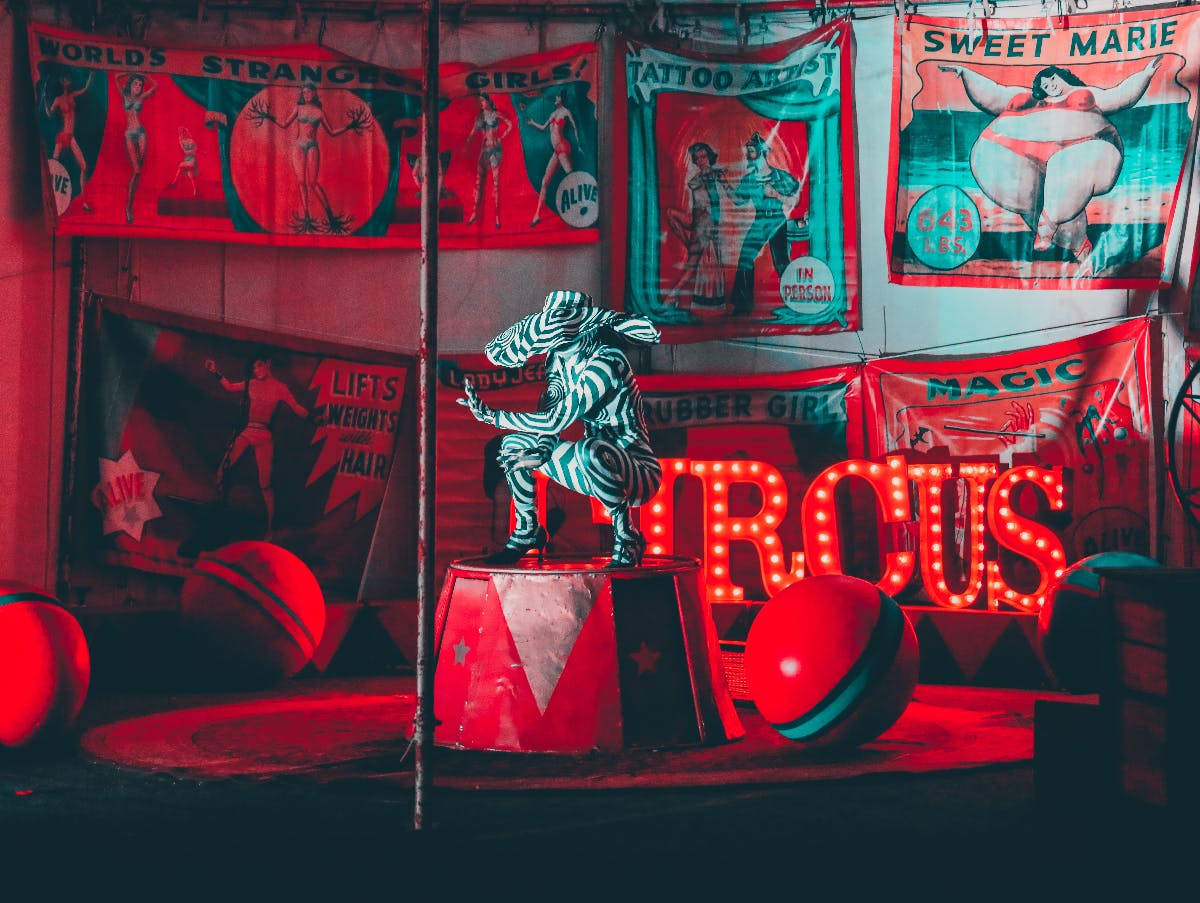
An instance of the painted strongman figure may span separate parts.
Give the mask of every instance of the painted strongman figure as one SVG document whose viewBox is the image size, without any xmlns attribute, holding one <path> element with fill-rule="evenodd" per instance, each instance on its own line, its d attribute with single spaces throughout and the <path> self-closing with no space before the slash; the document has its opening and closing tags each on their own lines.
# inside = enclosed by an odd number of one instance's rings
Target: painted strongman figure
<svg viewBox="0 0 1200 903">
<path fill-rule="evenodd" d="M 513 498 L 517 525 L 504 547 L 483 560 L 490 564 L 511 564 L 533 549 L 541 553 L 547 541 L 546 529 L 536 521 L 535 471 L 569 488 L 598 499 L 613 519 L 614 539 L 611 567 L 628 567 L 640 564 L 646 545 L 643 535 L 632 525 L 630 509 L 645 503 L 656 493 L 661 482 L 661 468 L 649 444 L 640 395 L 630 363 L 621 349 L 603 340 L 606 329 L 636 343 L 659 342 L 659 332 L 649 320 L 624 315 L 596 306 L 590 296 L 581 292 L 561 290 L 549 293 L 541 312 L 523 318 L 487 344 L 487 358 L 497 366 L 522 367 L 532 355 L 546 354 L 547 385 L 535 413 L 493 410 L 484 403 L 469 380 L 464 384 L 465 398 L 459 399 L 479 421 L 510 431 L 501 442 L 498 459 Z M 577 442 L 563 441 L 559 435 L 576 420 L 583 423 L 585 436 Z"/>
<path fill-rule="evenodd" d="M 282 404 L 289 408 L 298 417 L 306 419 L 315 416 L 296 400 L 288 386 L 272 374 L 270 358 L 262 354 L 252 360 L 252 376 L 243 380 L 230 380 L 221 373 L 212 359 L 205 359 L 204 368 L 215 377 L 225 391 L 244 394 L 246 423 L 230 443 L 218 467 L 217 482 L 218 494 L 224 496 L 228 472 L 247 450 L 253 449 L 266 517 L 266 540 L 271 538 L 274 524 L 275 498 L 272 476 L 274 451 L 274 435 L 271 424 L 277 407 Z"/>
</svg>

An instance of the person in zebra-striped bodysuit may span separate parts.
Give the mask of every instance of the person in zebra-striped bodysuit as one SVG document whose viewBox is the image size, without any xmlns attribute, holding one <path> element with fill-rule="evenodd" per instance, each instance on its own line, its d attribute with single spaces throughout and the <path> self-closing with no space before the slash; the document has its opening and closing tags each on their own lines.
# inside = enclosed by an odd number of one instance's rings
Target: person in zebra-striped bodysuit
<svg viewBox="0 0 1200 903">
<path fill-rule="evenodd" d="M 489 342 L 484 351 L 490 361 L 499 366 L 522 366 L 531 356 L 546 353 L 547 386 L 534 413 L 495 410 L 484 404 L 470 380 L 464 382 L 465 398 L 458 399 L 478 420 L 511 432 L 502 440 L 498 458 L 514 501 L 517 526 L 504 547 L 483 560 L 492 564 L 509 564 L 535 548 L 540 554 L 547 540 L 545 528 L 536 521 L 535 470 L 571 489 L 597 498 L 612 517 L 614 532 L 612 566 L 637 566 L 645 551 L 645 538 L 632 524 L 630 509 L 649 501 L 661 484 L 661 467 L 650 446 L 637 384 L 629 361 L 620 349 L 603 341 L 602 329 L 609 328 L 632 342 L 657 343 L 661 336 L 650 320 L 624 315 L 596 306 L 589 295 L 575 291 L 551 291 L 542 310 L 519 321 Z M 577 442 L 562 441 L 559 434 L 577 420 L 583 423 L 585 436 Z"/>
</svg>

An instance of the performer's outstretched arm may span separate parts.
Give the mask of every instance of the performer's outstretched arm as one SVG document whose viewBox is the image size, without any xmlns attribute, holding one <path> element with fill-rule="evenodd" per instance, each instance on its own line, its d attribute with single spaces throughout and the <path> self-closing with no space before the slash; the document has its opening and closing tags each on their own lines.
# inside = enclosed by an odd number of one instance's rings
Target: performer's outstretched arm
<svg viewBox="0 0 1200 903">
<path fill-rule="evenodd" d="M 1107 89 L 1092 89 L 1097 106 L 1102 112 L 1110 113 L 1134 106 L 1143 96 L 1160 64 L 1162 56 L 1155 56 L 1140 70 L 1128 76 L 1114 87 Z"/>
<path fill-rule="evenodd" d="M 957 64 L 939 65 L 941 71 L 950 72 L 960 77 L 969 100 L 981 110 L 997 115 L 1004 111 L 1012 100 L 1025 91 L 1025 89 L 999 84 L 977 72 Z"/>
<path fill-rule="evenodd" d="M 490 409 L 479 397 L 473 385 L 469 380 L 464 383 L 466 398 L 458 400 L 469 407 L 477 420 L 494 425 L 500 429 L 520 431 L 540 435 L 556 435 L 585 414 L 591 405 L 619 381 L 606 362 L 602 360 L 596 360 L 588 363 L 580 379 L 580 388 L 576 391 L 565 395 L 549 408 L 535 412 L 514 412 Z"/>
</svg>

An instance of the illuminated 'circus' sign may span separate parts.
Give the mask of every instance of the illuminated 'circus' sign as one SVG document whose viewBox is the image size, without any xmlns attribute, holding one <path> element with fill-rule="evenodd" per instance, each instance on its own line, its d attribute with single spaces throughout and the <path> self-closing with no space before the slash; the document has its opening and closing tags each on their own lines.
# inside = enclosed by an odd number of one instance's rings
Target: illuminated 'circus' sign
<svg viewBox="0 0 1200 903">
<path fill-rule="evenodd" d="M 804 576 L 844 573 L 836 490 L 844 480 L 862 480 L 875 495 L 877 516 L 884 525 L 915 524 L 915 548 L 881 548 L 882 574 L 875 582 L 882 591 L 895 596 L 918 576 L 931 602 L 951 610 L 972 607 L 984 600 L 990 609 L 1010 608 L 1036 614 L 1067 565 L 1063 543 L 1051 528 L 1022 512 L 1014 502 L 1017 492 L 1038 492 L 1047 511 L 1060 512 L 1066 508 L 1065 470 L 1061 467 L 1015 466 L 1003 471 L 997 462 L 912 463 L 901 455 L 889 455 L 881 462 L 858 459 L 842 461 L 828 468 L 811 481 L 797 509 L 791 507 L 784 479 L 777 468 L 764 462 L 661 458 L 664 476 L 659 493 L 638 511 L 650 554 L 673 553 L 676 516 L 694 516 L 676 511 L 674 485 L 679 478 L 695 478 L 701 484 L 704 547 L 701 559 L 707 594 L 711 602 L 744 601 L 744 587 L 732 582 L 730 547 L 735 542 L 749 543 L 756 551 L 764 587 L 769 597 Z M 730 488 L 739 482 L 753 485 L 762 496 L 759 510 L 735 516 L 730 509 Z M 803 531 L 803 549 L 787 553 L 780 540 L 778 526 L 798 511 Z M 1036 587 L 1007 573 L 1001 550 L 1026 563 L 1036 575 Z M 947 575 L 948 552 L 953 548 L 962 560 L 964 580 L 951 580 Z M 957 503 L 944 501 L 945 486 L 957 480 Z M 956 505 L 950 531 L 946 529 L 948 503 Z"/>
</svg>

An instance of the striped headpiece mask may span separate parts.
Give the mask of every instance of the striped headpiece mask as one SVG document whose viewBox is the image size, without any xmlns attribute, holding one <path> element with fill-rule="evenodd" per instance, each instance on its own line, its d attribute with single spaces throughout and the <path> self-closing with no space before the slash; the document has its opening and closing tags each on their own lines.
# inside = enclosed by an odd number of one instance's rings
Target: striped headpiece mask
<svg viewBox="0 0 1200 903">
<path fill-rule="evenodd" d="M 522 366 L 534 355 L 547 353 L 557 348 L 564 348 L 585 335 L 606 326 L 635 342 L 650 344 L 660 341 L 658 329 L 648 319 L 628 316 L 595 305 L 593 299 L 585 293 L 571 290 L 557 290 L 547 294 L 542 311 L 523 318 L 488 343 L 484 351 L 490 361 L 499 366 Z"/>
</svg>

